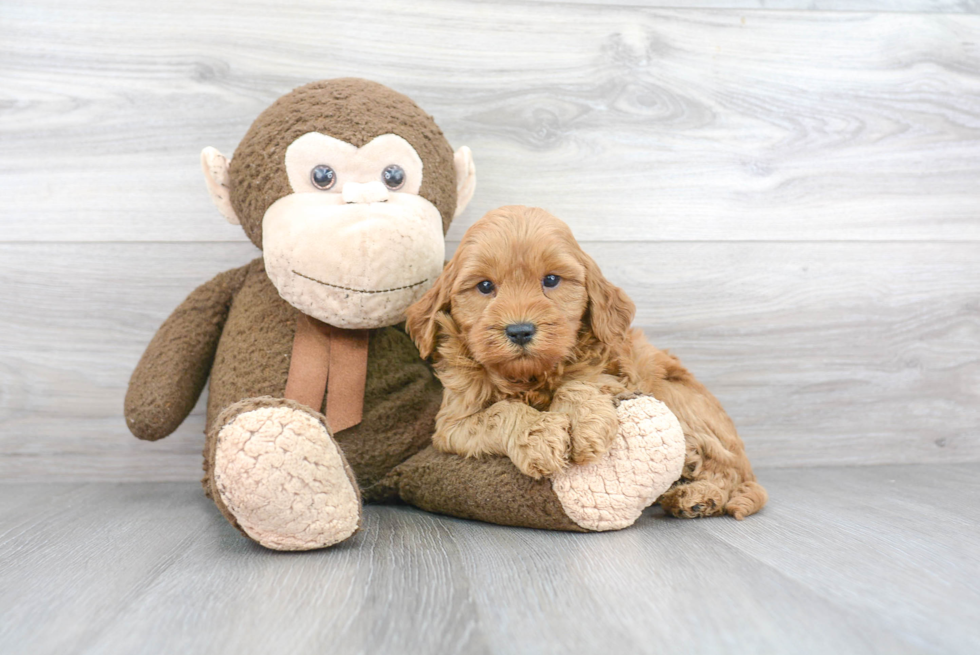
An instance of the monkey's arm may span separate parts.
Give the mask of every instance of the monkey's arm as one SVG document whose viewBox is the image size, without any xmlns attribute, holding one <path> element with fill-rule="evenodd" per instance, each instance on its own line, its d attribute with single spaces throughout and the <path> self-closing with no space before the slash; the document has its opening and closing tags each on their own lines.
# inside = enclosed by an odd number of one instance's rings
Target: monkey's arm
<svg viewBox="0 0 980 655">
<path fill-rule="evenodd" d="M 140 439 L 154 441 L 171 434 L 192 410 L 206 383 L 234 295 L 242 287 L 249 265 L 222 273 L 196 289 L 180 304 L 160 327 L 148 346 L 131 377 L 125 400 L 125 417 L 130 431 Z"/>
</svg>

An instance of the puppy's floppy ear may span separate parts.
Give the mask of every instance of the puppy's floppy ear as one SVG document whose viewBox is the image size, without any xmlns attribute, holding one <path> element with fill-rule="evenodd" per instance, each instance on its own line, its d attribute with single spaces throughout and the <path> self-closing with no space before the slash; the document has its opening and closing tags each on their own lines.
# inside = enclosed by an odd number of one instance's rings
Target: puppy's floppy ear
<svg viewBox="0 0 980 655">
<path fill-rule="evenodd" d="M 581 256 L 586 269 L 586 289 L 588 296 L 587 320 L 592 333 L 598 340 L 617 351 L 620 351 L 627 347 L 630 339 L 630 328 L 634 318 L 636 309 L 635 305 L 622 289 L 614 285 L 604 277 L 595 261 L 588 255 L 582 251 Z"/>
<path fill-rule="evenodd" d="M 450 310 L 450 293 L 456 277 L 456 256 L 446 266 L 434 285 L 415 303 L 406 310 L 406 330 L 417 346 L 423 358 L 428 358 L 435 351 L 439 315 Z"/>
</svg>

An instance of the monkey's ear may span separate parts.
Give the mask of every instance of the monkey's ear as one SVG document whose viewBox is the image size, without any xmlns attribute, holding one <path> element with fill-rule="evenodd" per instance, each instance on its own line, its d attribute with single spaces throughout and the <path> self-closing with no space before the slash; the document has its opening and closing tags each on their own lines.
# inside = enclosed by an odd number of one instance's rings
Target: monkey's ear
<svg viewBox="0 0 980 655">
<path fill-rule="evenodd" d="M 476 181 L 476 173 L 471 151 L 467 146 L 463 146 L 454 153 L 454 164 L 456 176 L 457 198 L 457 205 L 454 214 L 454 218 L 459 216 L 465 209 L 474 194 Z"/>
<path fill-rule="evenodd" d="M 455 256 L 446 266 L 434 285 L 415 303 L 406 310 L 406 331 L 415 343 L 419 350 L 422 358 L 427 358 L 435 351 L 438 332 L 438 321 L 440 314 L 448 312 L 450 308 L 450 292 L 456 276 Z"/>
<path fill-rule="evenodd" d="M 201 154 L 201 162 L 206 184 L 212 201 L 223 216 L 233 225 L 240 225 L 241 223 L 234 210 L 231 203 L 230 188 L 229 160 L 213 147 L 206 147 Z"/>
</svg>

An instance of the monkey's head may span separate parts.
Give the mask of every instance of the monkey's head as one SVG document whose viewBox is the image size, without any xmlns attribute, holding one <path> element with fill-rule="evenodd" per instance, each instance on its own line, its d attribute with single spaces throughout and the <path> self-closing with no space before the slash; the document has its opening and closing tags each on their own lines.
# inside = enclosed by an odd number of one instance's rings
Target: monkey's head
<svg viewBox="0 0 980 655">
<path fill-rule="evenodd" d="M 423 295 L 441 273 L 445 254 L 444 235 L 452 219 L 464 209 L 475 189 L 475 171 L 468 147 L 454 152 L 433 119 L 408 98 L 377 83 L 349 78 L 310 83 L 280 98 L 257 118 L 229 161 L 212 147 L 202 151 L 202 165 L 212 199 L 229 222 L 240 224 L 252 242 L 263 250 L 266 271 L 282 298 L 305 313 L 337 327 L 359 329 L 380 327 L 404 321 L 404 310 Z"/>
</svg>

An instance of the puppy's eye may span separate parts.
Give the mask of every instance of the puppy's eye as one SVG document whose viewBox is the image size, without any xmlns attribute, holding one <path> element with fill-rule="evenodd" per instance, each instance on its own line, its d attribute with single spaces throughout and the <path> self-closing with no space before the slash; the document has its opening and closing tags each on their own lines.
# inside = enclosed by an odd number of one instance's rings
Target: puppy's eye
<svg viewBox="0 0 980 655">
<path fill-rule="evenodd" d="M 547 288 L 552 288 L 556 287 L 559 283 L 561 279 L 558 275 L 550 274 L 544 277 L 542 281 L 543 286 Z"/>
<path fill-rule="evenodd" d="M 482 294 L 486 295 L 490 295 L 495 289 L 495 285 L 489 280 L 484 280 L 476 285 L 477 290 Z"/>
<path fill-rule="evenodd" d="M 311 171 L 311 181 L 314 186 L 321 190 L 327 190 L 334 186 L 336 179 L 335 171 L 329 166 L 320 164 L 314 167 Z"/>
</svg>

